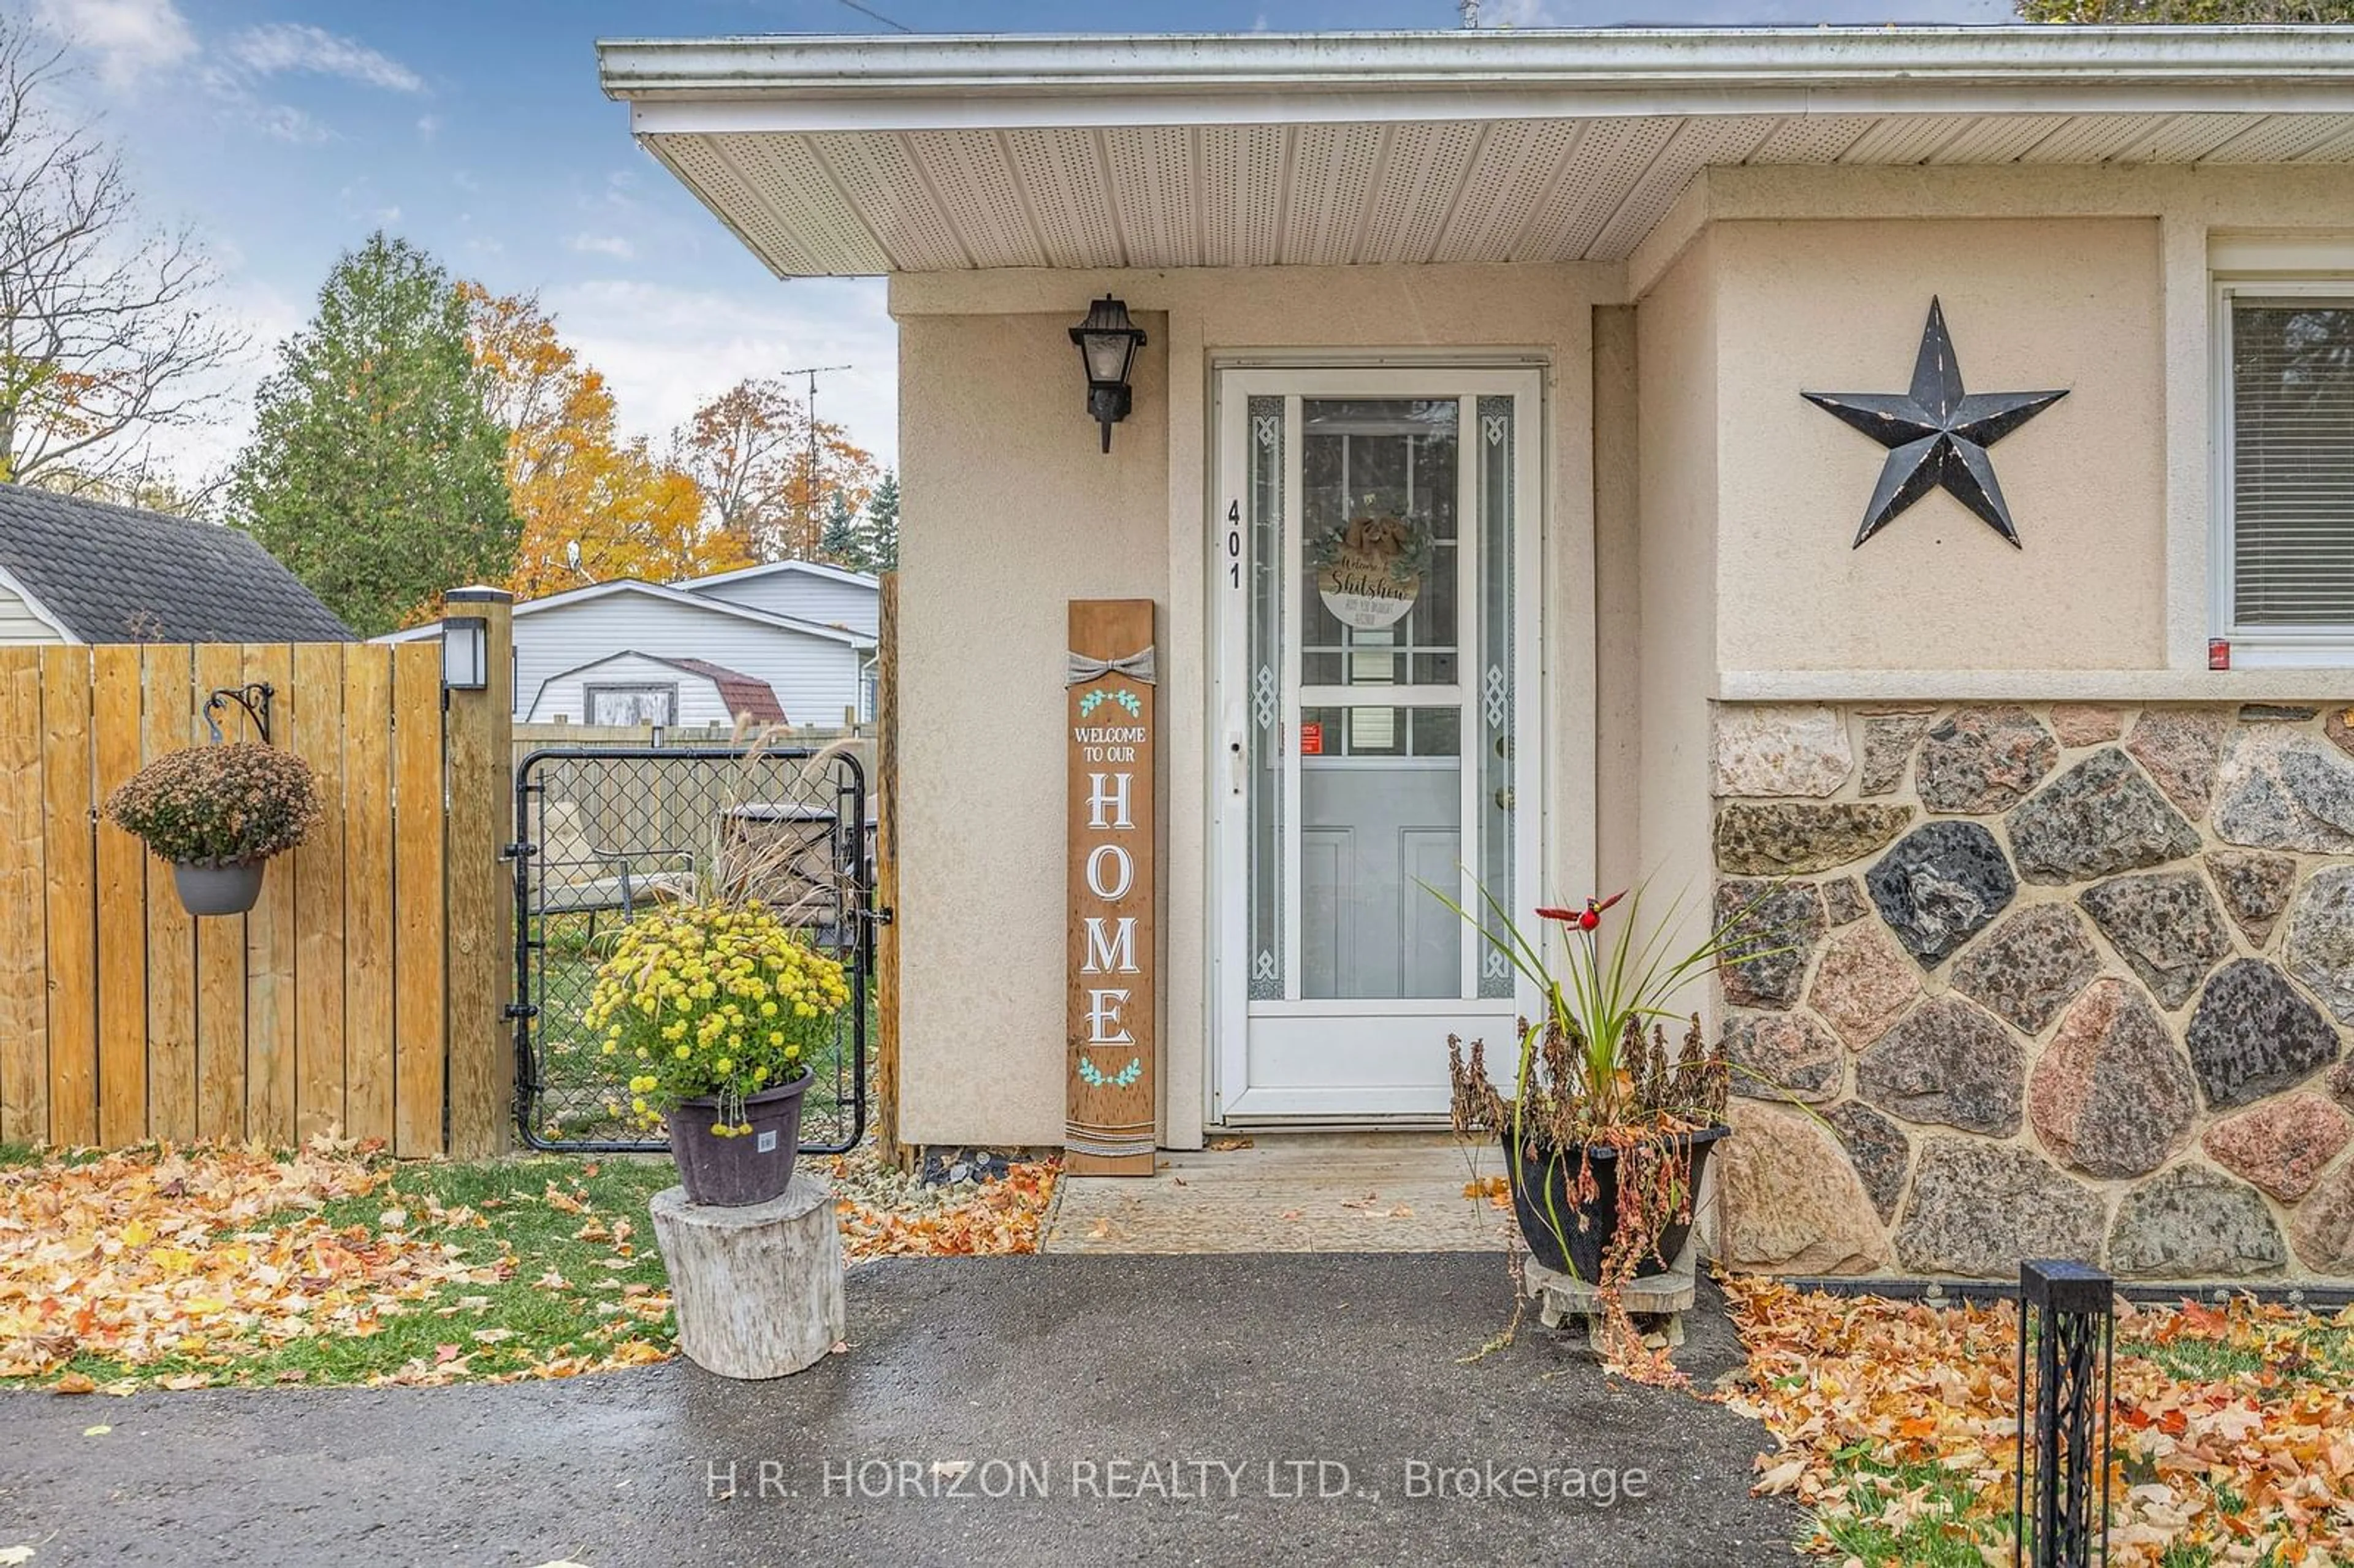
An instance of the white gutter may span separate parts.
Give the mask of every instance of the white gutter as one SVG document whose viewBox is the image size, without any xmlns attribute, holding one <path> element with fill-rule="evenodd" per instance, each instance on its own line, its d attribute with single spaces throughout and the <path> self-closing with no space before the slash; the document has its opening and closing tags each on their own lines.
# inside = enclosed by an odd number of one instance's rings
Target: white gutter
<svg viewBox="0 0 2354 1568">
<path fill-rule="evenodd" d="M 640 132 L 812 131 L 1023 124 L 1251 122 L 1664 113 L 1686 114 L 1924 111 L 2354 111 L 2354 26 L 2115 27 L 2036 26 L 1991 27 L 1522 30 L 1405 33 L 1002 37 L 779 37 L 600 42 L 600 77 L 608 95 L 630 102 Z"/>
</svg>

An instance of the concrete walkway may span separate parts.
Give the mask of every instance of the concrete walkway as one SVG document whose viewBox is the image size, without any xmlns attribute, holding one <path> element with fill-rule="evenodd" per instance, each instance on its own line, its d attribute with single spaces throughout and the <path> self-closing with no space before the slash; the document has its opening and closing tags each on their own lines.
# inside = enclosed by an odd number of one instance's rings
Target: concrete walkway
<svg viewBox="0 0 2354 1568">
<path fill-rule="evenodd" d="M 849 1352 L 780 1383 L 727 1384 L 683 1363 L 556 1383 L 386 1391 L 237 1390 L 111 1398 L 0 1394 L 0 1547 L 33 1545 L 32 1565 L 514 1565 L 1025 1564 L 1535 1563 L 1669 1568 L 1792 1562 L 1793 1510 L 1746 1496 L 1760 1429 L 1694 1397 L 1605 1382 L 1576 1340 L 1527 1328 L 1514 1347 L 1469 1365 L 1458 1361 L 1506 1320 L 1510 1289 L 1497 1254 L 1011 1258 L 876 1262 L 851 1275 Z M 1722 1314 L 1704 1309 L 1680 1360 L 1703 1387 L 1740 1359 Z"/>
<path fill-rule="evenodd" d="M 1501 1154 L 1489 1146 L 1469 1151 L 1445 1133 L 1289 1134 L 1216 1140 L 1206 1150 L 1162 1152 L 1151 1178 L 1065 1177 L 1057 1185 L 1056 1205 L 1042 1250 L 1051 1253 L 1144 1254 L 1496 1251 L 1511 1233 L 1511 1212 L 1464 1193 L 1475 1178 L 1501 1172 Z"/>
</svg>

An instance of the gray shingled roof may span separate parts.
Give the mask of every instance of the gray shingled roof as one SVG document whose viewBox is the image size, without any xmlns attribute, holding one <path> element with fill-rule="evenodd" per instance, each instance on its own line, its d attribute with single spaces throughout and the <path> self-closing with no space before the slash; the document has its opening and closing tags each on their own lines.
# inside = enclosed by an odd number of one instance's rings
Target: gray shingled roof
<svg viewBox="0 0 2354 1568">
<path fill-rule="evenodd" d="M 0 484 L 0 567 L 80 641 L 92 644 L 150 641 L 316 641 L 353 640 L 353 632 L 275 558 L 239 530 L 11 484 Z"/>
</svg>

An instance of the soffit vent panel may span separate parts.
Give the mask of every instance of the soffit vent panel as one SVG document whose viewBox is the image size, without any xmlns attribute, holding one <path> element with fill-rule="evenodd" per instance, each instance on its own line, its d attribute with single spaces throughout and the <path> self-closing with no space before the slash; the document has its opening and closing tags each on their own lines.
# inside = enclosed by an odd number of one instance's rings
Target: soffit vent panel
<svg viewBox="0 0 2354 1568">
<path fill-rule="evenodd" d="M 1655 119 L 1617 119 L 1595 122 L 1574 148 L 1561 179 L 1516 249 L 1515 260 L 1551 260 L 1584 258 L 1624 198 L 1626 191 L 1625 170 L 1630 167 L 1647 169 L 1673 134 L 1677 122 Z"/>
<path fill-rule="evenodd" d="M 800 184 L 782 180 L 766 189 L 757 175 L 745 175 L 711 139 L 696 135 L 676 135 L 649 140 L 652 147 L 710 208 L 723 215 L 769 267 L 787 276 L 826 270 L 863 254 L 887 261 L 889 258 L 870 241 L 845 253 L 827 254 L 830 248 L 822 242 L 822 224 L 805 220 L 815 216 L 803 206 Z M 775 204 L 780 196 L 806 215 L 803 223 L 788 222 Z"/>
<path fill-rule="evenodd" d="M 2215 149 L 2205 161 L 2221 164 L 2255 164 L 2288 162 L 2298 159 L 2354 126 L 2354 115 L 2329 115 L 2322 116 L 2271 116 Z"/>
<path fill-rule="evenodd" d="M 2120 156 L 2134 146 L 2148 144 L 2170 117 L 2164 114 L 2114 116 L 2072 116 L 2044 139 L 2020 154 L 2020 161 L 2028 164 L 2099 164 Z"/>
<path fill-rule="evenodd" d="M 987 130 L 918 133 L 908 138 L 912 153 L 978 268 L 1044 266 L 1046 254 L 1026 213 L 1023 189 L 996 134 Z"/>
<path fill-rule="evenodd" d="M 2302 155 L 2298 161 L 2308 164 L 2354 162 L 2354 129 L 2349 129 Z"/>
<path fill-rule="evenodd" d="M 1971 125 L 1971 117 L 1956 115 L 1892 115 L 1884 117 L 1841 155 L 1840 163 L 1897 165 L 1919 164 L 1928 160 L 1939 148 L 1956 138 Z"/>
<path fill-rule="evenodd" d="M 2263 116 L 2235 113 L 2184 113 L 2172 116 L 2151 131 L 2148 136 L 2116 154 L 2114 161 L 2132 163 L 2193 163 L 2256 125 Z"/>
<path fill-rule="evenodd" d="M 1212 126 L 1201 130 L 1204 191 L 1210 196 L 1205 261 L 1209 266 L 1274 266 L 1280 259 L 1285 175 L 1289 138 L 1283 127 Z"/>
<path fill-rule="evenodd" d="M 1467 195 L 1466 177 L 1480 136 L 1478 125 L 1460 122 L 1400 125 L 1393 131 L 1385 174 L 1370 215 L 1362 257 L 1367 262 L 1425 262 L 1432 259 L 1441 229 L 1457 198 Z"/>
<path fill-rule="evenodd" d="M 1110 162 L 1110 185 L 1129 249 L 1159 265 L 1193 266 L 1201 264 L 1199 210 L 1195 203 L 1192 133 L 1182 127 L 1120 127 L 1105 132 L 1104 142 Z"/>
<path fill-rule="evenodd" d="M 972 265 L 951 226 L 920 179 L 904 137 L 827 132 L 811 136 L 811 144 L 875 231 L 899 270 L 959 270 Z"/>
<path fill-rule="evenodd" d="M 1829 164 L 1838 161 L 1842 154 L 1879 122 L 1879 117 L 1869 115 L 1800 115 L 1786 116 L 1746 161 L 1758 165 Z"/>
<path fill-rule="evenodd" d="M 1007 132 L 1007 146 L 1017 176 L 1028 196 L 1050 267 L 1067 269 L 1118 267 L 1126 261 L 1113 218 L 1110 196 L 1094 132 L 1078 129 L 1014 130 Z"/>
<path fill-rule="evenodd" d="M 1628 256 L 1707 167 L 1841 164 L 1846 165 L 2354 163 L 2354 111 L 2284 114 L 2187 111 L 2181 113 L 1659 116 L 1539 119 L 880 131 L 645 132 L 642 139 L 776 271 L 785 276 L 940 271 L 976 268 L 1094 268 L 1608 260 Z"/>
<path fill-rule="evenodd" d="M 2027 151 L 2051 136 L 2065 124 L 2065 115 L 2023 115 L 2014 117 L 1983 118 L 1965 125 L 1960 132 L 1936 149 L 1928 161 L 1936 164 L 1999 164 L 2014 162 Z"/>
<path fill-rule="evenodd" d="M 1577 122 L 1557 120 L 1502 122 L 1491 126 L 1465 175 L 1465 189 L 1438 244 L 1441 260 L 1500 263 L 1513 259 L 1513 244 L 1554 184 L 1564 162 L 1582 130 Z"/>
<path fill-rule="evenodd" d="M 1626 196 L 1586 253 L 1592 260 L 1622 260 L 1662 218 L 1699 173 L 1712 164 L 1736 164 L 1745 161 L 1775 127 L 1771 118 L 1687 119 Z"/>
<path fill-rule="evenodd" d="M 1290 264 L 1341 265 L 1353 260 L 1357 236 L 1381 159 L 1385 127 L 1361 124 L 1304 126 L 1295 132 L 1292 197 L 1284 243 L 1284 261 Z"/>
</svg>

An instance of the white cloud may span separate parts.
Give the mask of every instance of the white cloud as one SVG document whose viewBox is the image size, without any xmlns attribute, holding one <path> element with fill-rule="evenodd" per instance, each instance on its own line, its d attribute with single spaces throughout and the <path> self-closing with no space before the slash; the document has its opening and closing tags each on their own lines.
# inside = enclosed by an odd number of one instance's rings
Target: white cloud
<svg viewBox="0 0 2354 1568">
<path fill-rule="evenodd" d="M 128 86 L 150 70 L 169 66 L 196 52 L 195 35 L 172 0 L 37 0 L 36 16 L 46 28 L 100 56 L 100 74 L 111 86 Z"/>
<path fill-rule="evenodd" d="M 390 90 L 413 93 L 425 91 L 425 82 L 414 71 L 374 48 L 305 23 L 274 23 L 249 29 L 231 39 L 225 48 L 229 57 L 256 73 L 307 72 L 338 77 Z"/>
<path fill-rule="evenodd" d="M 1544 0 L 1483 0 L 1479 10 L 1481 28 L 1550 27 L 1565 25 Z"/>
<path fill-rule="evenodd" d="M 252 101 L 232 101 L 243 102 L 249 121 L 266 134 L 281 141 L 301 144 L 313 144 L 329 141 L 333 135 L 326 126 L 306 112 L 289 105 L 263 103 Z"/>
<path fill-rule="evenodd" d="M 622 261 L 634 260 L 636 249 L 630 240 L 620 236 L 581 233 L 572 236 L 567 242 L 568 249 L 578 253 L 605 255 Z"/>
<path fill-rule="evenodd" d="M 798 366 L 848 364 L 854 368 L 819 378 L 820 416 L 844 426 L 851 438 L 888 466 L 896 462 L 896 336 L 881 280 L 811 280 L 759 286 L 742 294 L 685 289 L 642 281 L 604 281 L 545 288 L 541 302 L 557 314 L 562 334 L 612 385 L 624 430 L 651 436 L 657 446 L 701 404 L 747 376 L 767 376 Z"/>
<path fill-rule="evenodd" d="M 443 123 L 439 115 L 428 114 L 419 118 L 416 123 L 416 128 L 421 139 L 430 142 L 435 139 Z"/>
</svg>

